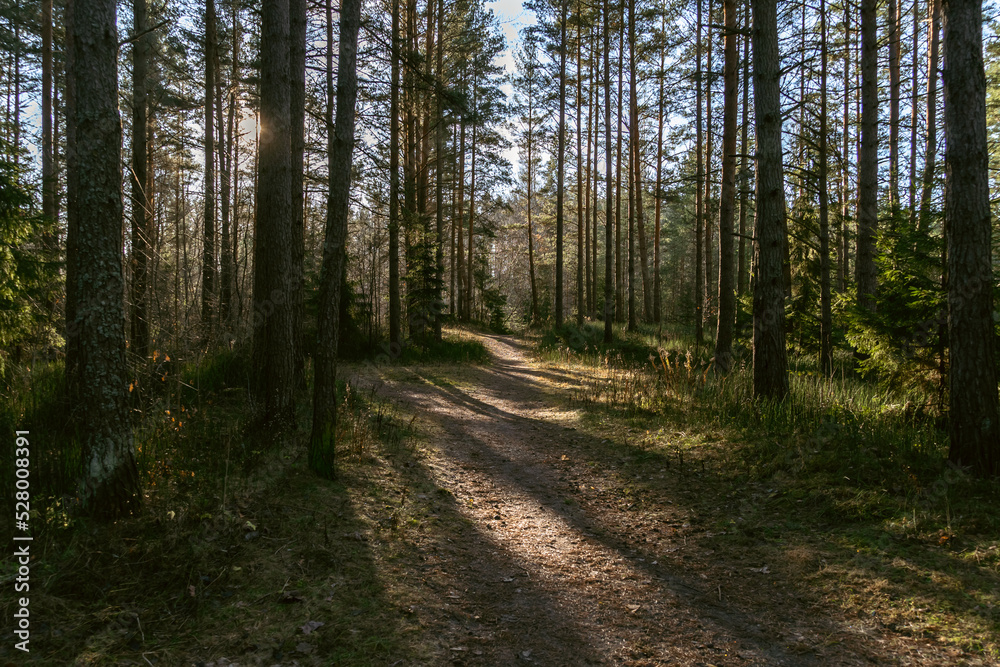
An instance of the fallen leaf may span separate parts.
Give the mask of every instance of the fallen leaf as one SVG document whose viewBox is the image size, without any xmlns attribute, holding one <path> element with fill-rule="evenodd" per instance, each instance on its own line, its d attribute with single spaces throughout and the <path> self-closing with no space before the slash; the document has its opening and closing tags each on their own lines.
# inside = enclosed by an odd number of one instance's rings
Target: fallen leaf
<svg viewBox="0 0 1000 667">
<path fill-rule="evenodd" d="M 298 591 L 289 591 L 287 592 L 282 592 L 279 603 L 284 604 L 299 603 L 304 602 L 300 595 Z"/>
<path fill-rule="evenodd" d="M 313 646 L 305 642 L 301 642 L 296 645 L 296 651 L 300 653 L 307 654 L 311 653 L 314 649 Z"/>
<path fill-rule="evenodd" d="M 307 635 L 316 630 L 324 625 L 324 622 L 314 621 L 309 621 L 300 627 L 303 633 L 303 634 Z"/>
</svg>

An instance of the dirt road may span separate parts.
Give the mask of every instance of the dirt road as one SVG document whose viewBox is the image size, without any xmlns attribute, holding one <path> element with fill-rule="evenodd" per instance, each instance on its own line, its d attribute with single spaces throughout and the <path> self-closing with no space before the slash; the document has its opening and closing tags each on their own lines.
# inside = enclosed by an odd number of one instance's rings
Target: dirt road
<svg viewBox="0 0 1000 667">
<path fill-rule="evenodd" d="M 413 408 L 429 443 L 422 473 L 438 489 L 436 498 L 427 498 L 434 517 L 450 515 L 457 519 L 457 533 L 451 538 L 426 540 L 420 585 L 440 595 L 413 610 L 436 643 L 436 659 L 472 664 L 781 665 L 953 664 L 950 650 L 887 632 L 873 622 L 839 618 L 836 611 L 819 607 L 795 574 L 822 564 L 802 555 L 802 563 L 769 564 L 755 559 L 754 550 L 720 548 L 711 516 L 702 515 L 718 489 L 699 489 L 699 475 L 677 475 L 664 466 L 646 480 L 633 480 L 629 460 L 599 436 L 585 433 L 567 396 L 580 377 L 529 361 L 523 342 L 511 337 L 483 336 L 493 360 L 491 365 L 446 372 L 431 367 L 406 369 L 382 391 Z"/>
</svg>

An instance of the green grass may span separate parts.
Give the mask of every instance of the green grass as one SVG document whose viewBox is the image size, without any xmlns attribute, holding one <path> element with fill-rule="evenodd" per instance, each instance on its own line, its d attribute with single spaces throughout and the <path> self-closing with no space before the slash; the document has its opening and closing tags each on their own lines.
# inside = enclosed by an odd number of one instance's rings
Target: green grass
<svg viewBox="0 0 1000 667">
<path fill-rule="evenodd" d="M 477 339 L 467 335 L 460 329 L 450 329 L 445 332 L 440 342 L 431 340 L 423 343 L 414 343 L 404 347 L 396 359 L 389 359 L 402 365 L 437 363 L 459 363 L 485 364 L 489 362 L 490 356 L 484 345 Z"/>
</svg>

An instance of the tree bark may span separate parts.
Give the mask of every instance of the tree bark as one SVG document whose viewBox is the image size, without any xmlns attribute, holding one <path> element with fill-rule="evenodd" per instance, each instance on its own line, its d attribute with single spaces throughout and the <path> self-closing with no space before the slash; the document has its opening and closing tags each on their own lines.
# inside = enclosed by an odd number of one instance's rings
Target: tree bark
<svg viewBox="0 0 1000 667">
<path fill-rule="evenodd" d="M 820 20 L 820 123 L 818 141 L 819 232 L 820 252 L 821 314 L 820 339 L 820 362 L 821 372 L 828 377 L 832 374 L 832 306 L 831 297 L 829 211 L 828 178 L 828 97 L 827 93 L 828 75 L 828 58 L 826 12 L 826 0 L 820 0 L 819 14 Z"/>
<path fill-rule="evenodd" d="M 566 86 L 567 14 L 568 0 L 561 0 L 559 64 L 559 107 L 557 163 L 556 222 L 555 311 L 555 326 L 560 329 L 563 324 L 563 312 L 564 230 L 564 186 L 565 178 Z"/>
<path fill-rule="evenodd" d="M 304 259 L 305 255 L 304 240 L 304 165 L 305 143 L 307 0 L 289 0 L 289 48 L 290 94 L 288 99 L 290 119 L 291 188 L 292 270 L 291 276 L 293 331 L 293 340 L 295 360 L 295 384 L 304 388 L 305 351 L 303 326 L 304 308 Z"/>
<path fill-rule="evenodd" d="M 42 110 L 42 214 L 46 221 L 51 222 L 55 221 L 55 195 L 57 183 L 54 177 L 53 124 L 52 92 L 53 68 L 52 45 L 52 0 L 42 0 L 42 98 L 41 102 Z"/>
<path fill-rule="evenodd" d="M 624 2 L 619 2 L 619 37 L 618 68 L 616 150 L 615 193 L 615 280 L 616 302 L 615 312 L 617 321 L 621 322 L 625 321 L 626 311 L 625 302 L 623 260 L 624 250 L 621 237 L 622 231 L 621 217 L 622 199 L 621 165 L 622 159 L 622 128 L 624 124 L 622 117 L 624 104 L 623 99 L 624 47 L 625 42 L 624 33 L 625 19 Z"/>
<path fill-rule="evenodd" d="M 232 183 L 234 171 L 238 174 L 238 163 L 234 158 L 236 139 L 236 89 L 238 84 L 239 60 L 239 42 L 238 19 L 234 2 L 232 14 L 233 28 L 231 47 L 232 68 L 229 81 L 229 89 L 226 95 L 227 105 L 227 115 L 225 136 L 220 164 L 221 204 L 222 223 L 220 275 L 220 321 L 231 333 L 235 328 L 233 301 L 236 256 L 235 231 L 238 207 L 233 205 L 233 192 Z M 219 121 L 221 126 L 222 95 L 218 92 Z M 228 334 L 234 338 L 236 334 Z"/>
<path fill-rule="evenodd" d="M 466 279 L 463 237 L 464 233 L 465 164 L 466 142 L 466 124 L 465 117 L 460 118 L 458 193 L 458 208 L 455 217 L 457 224 L 457 257 L 458 291 L 457 305 L 459 318 L 465 318 Z"/>
<path fill-rule="evenodd" d="M 74 400 L 79 390 L 80 336 L 77 287 L 79 256 L 79 225 L 76 200 L 79 187 L 76 130 L 77 107 L 76 102 L 76 73 L 75 54 L 76 48 L 73 23 L 74 0 L 65 0 L 65 38 L 66 68 L 65 73 L 66 135 L 67 197 L 66 276 L 65 335 L 66 343 L 65 374 L 68 399 Z"/>
<path fill-rule="evenodd" d="M 919 51 L 918 46 L 920 35 L 920 0 L 914 0 L 913 7 L 913 24 L 911 53 L 912 57 L 911 82 L 911 120 L 909 167 L 909 227 L 912 230 L 917 228 L 917 146 L 919 106 Z"/>
<path fill-rule="evenodd" d="M 842 123 L 843 141 L 841 160 L 841 197 L 840 236 L 837 280 L 838 292 L 845 293 L 847 288 L 846 281 L 848 271 L 850 240 L 850 162 L 850 119 L 851 47 L 851 13 L 850 6 L 845 3 L 844 14 L 844 29 L 845 33 L 844 50 L 844 99 Z"/>
<path fill-rule="evenodd" d="M 538 64 L 536 58 L 536 47 L 534 42 L 525 46 L 524 72 L 527 96 L 527 113 L 526 142 L 527 162 L 526 187 L 527 193 L 526 204 L 529 275 L 531 294 L 531 323 L 536 324 L 539 318 L 537 282 L 536 278 L 534 248 L 534 228 L 532 219 L 534 200 L 534 159 L 535 87 Z"/>
<path fill-rule="evenodd" d="M 654 192 L 655 202 L 653 284 L 653 321 L 658 324 L 662 322 L 661 301 L 661 235 L 662 179 L 663 139 L 665 60 L 665 50 L 661 50 L 660 64 L 658 74 L 657 119 L 656 179 Z M 666 34 L 666 12 L 661 15 L 661 33 Z"/>
<path fill-rule="evenodd" d="M 77 374 L 74 419 L 80 429 L 83 475 L 79 492 L 85 511 L 109 520 L 137 512 L 142 501 L 128 409 L 124 298 L 122 175 L 121 170 L 121 128 L 118 106 L 116 3 L 112 0 L 91 0 L 66 3 L 72 34 L 68 76 L 80 84 L 74 92 L 71 170 L 87 176 L 76 181 L 71 203 L 77 220 L 77 247 L 69 274 L 75 282 L 76 308 L 68 327 L 76 328 L 79 358 L 72 371 Z"/>
<path fill-rule="evenodd" d="M 630 134 L 633 171 L 633 181 L 635 208 L 635 220 L 638 237 L 641 280 L 643 295 L 643 319 L 650 322 L 653 318 L 652 293 L 649 269 L 648 247 L 646 241 L 642 195 L 642 171 L 640 125 L 638 108 L 637 63 L 636 49 L 637 45 L 635 10 L 635 0 L 629 0 L 630 81 Z"/>
<path fill-rule="evenodd" d="M 749 204 L 749 176 L 748 155 L 750 148 L 748 139 L 750 73 L 750 37 L 749 32 L 744 36 L 743 45 L 743 78 L 741 132 L 740 200 L 737 276 L 737 293 L 742 296 L 747 290 L 746 250 L 747 226 L 747 211 Z M 744 8 L 744 19 L 748 32 L 750 27 L 750 0 L 746 0 Z"/>
<path fill-rule="evenodd" d="M 585 199 L 583 189 L 584 178 L 583 173 L 585 164 L 582 147 L 582 101 L 583 97 L 582 92 L 583 79 L 582 74 L 582 24 L 581 1 L 577 0 L 577 16 L 578 24 L 577 28 L 576 69 L 576 103 L 575 107 L 576 127 L 577 186 L 576 191 L 577 225 L 576 307 L 576 323 L 581 328 L 584 321 L 585 302 L 584 281 L 584 267 L 585 257 L 584 253 Z"/>
<path fill-rule="evenodd" d="M 148 114 L 147 69 L 151 52 L 150 43 L 152 34 L 145 34 L 147 17 L 146 0 L 133 0 L 133 31 L 138 37 L 132 45 L 133 80 L 132 127 L 131 198 L 131 225 L 132 267 L 130 328 L 132 353 L 142 360 L 147 356 L 149 344 L 149 326 L 147 302 L 148 280 L 148 270 L 153 229 L 152 171 L 149 167 L 148 138 Z"/>
<path fill-rule="evenodd" d="M 733 270 L 733 230 L 735 214 L 735 180 L 738 91 L 738 52 L 737 11 L 736 0 L 724 0 L 725 39 L 724 52 L 724 76 L 722 174 L 719 221 L 719 260 L 718 291 L 719 313 L 717 325 L 715 356 L 716 369 L 722 373 L 728 373 L 732 364 L 732 345 L 736 314 L 736 299 Z"/>
<path fill-rule="evenodd" d="M 447 131 L 445 120 L 443 91 L 445 79 L 443 60 L 445 35 L 444 28 L 445 2 L 441 0 L 438 6 L 437 18 L 438 24 L 438 46 L 436 52 L 436 71 L 437 77 L 435 93 L 436 103 L 436 118 L 437 126 L 435 132 L 436 173 L 435 272 L 434 299 L 433 310 L 435 340 L 441 343 L 444 305 L 443 299 L 444 277 L 444 241 L 443 237 L 444 223 L 445 135 Z"/>
<path fill-rule="evenodd" d="M 929 230 L 933 212 L 931 203 L 936 165 L 937 141 L 937 81 L 939 61 L 941 8 L 941 0 L 929 0 L 928 60 L 926 126 L 926 142 L 919 217 L 919 229 L 925 233 Z"/>
<path fill-rule="evenodd" d="M 890 80 L 889 93 L 890 100 L 889 117 L 889 204 L 892 215 L 890 225 L 895 226 L 895 217 L 900 206 L 899 189 L 899 117 L 900 95 L 900 16 L 901 0 L 889 0 L 888 7 L 889 76 Z"/>
<path fill-rule="evenodd" d="M 587 93 L 587 116 L 586 135 L 587 139 L 586 150 L 583 161 L 585 191 L 583 196 L 584 206 L 584 213 L 582 220 L 584 231 L 584 293 L 583 310 L 590 315 L 593 311 L 593 292 L 591 256 L 591 242 L 596 243 L 596 238 L 591 239 L 591 186 L 592 182 L 591 159 L 593 133 L 594 91 L 594 64 L 593 31 L 591 30 L 589 81 L 589 87 Z"/>
<path fill-rule="evenodd" d="M 706 29 L 707 45 L 705 79 L 705 106 L 706 104 L 704 175 L 703 216 L 702 220 L 704 237 L 703 249 L 704 253 L 704 292 L 701 297 L 705 308 L 711 313 L 712 299 L 712 266 L 713 262 L 712 235 L 713 220 L 712 211 L 712 198 L 713 182 L 712 178 L 713 116 L 712 95 L 713 73 L 712 64 L 713 54 L 712 19 L 712 0 L 707 0 L 707 23 Z"/>
<path fill-rule="evenodd" d="M 357 93 L 357 49 L 362 0 L 341 0 L 336 96 L 336 121 L 329 127 L 328 152 L 329 186 L 326 226 L 320 284 L 317 345 L 315 360 L 314 403 L 313 420 L 309 451 L 309 467 L 321 477 L 332 478 L 335 473 L 336 415 L 336 379 L 339 338 L 341 282 L 345 266 L 347 229 L 350 210 L 350 190 L 355 128 L 355 112 Z M 327 36 L 327 123 L 331 122 L 334 91 L 332 76 L 332 13 L 331 0 L 326 0 Z"/>
<path fill-rule="evenodd" d="M 787 359 L 784 325 L 783 244 L 785 205 L 782 153 L 780 89 L 780 61 L 778 47 L 777 0 L 753 0 L 753 44 L 757 163 L 756 229 L 753 292 L 753 374 L 754 396 L 782 401 L 788 394 Z"/>
<path fill-rule="evenodd" d="M 401 305 L 399 263 L 399 84 L 400 75 L 399 66 L 400 2 L 392 2 L 391 62 L 390 101 L 389 192 L 389 221 L 388 225 L 389 281 L 388 291 L 389 303 L 389 341 L 390 349 L 398 349 L 401 345 Z"/>
<path fill-rule="evenodd" d="M 466 262 L 466 277 L 465 320 L 472 320 L 472 308 L 474 293 L 474 228 L 476 184 L 476 172 L 478 124 L 474 122 L 472 130 L 472 135 L 469 195 L 469 217 L 467 243 L 468 251 Z M 473 106 L 477 108 L 477 95 L 474 91 L 473 98 Z M 474 77 L 474 90 L 476 85 Z"/>
<path fill-rule="evenodd" d="M 861 0 L 861 74 L 862 78 L 861 95 L 861 145 L 859 159 L 859 169 L 858 230 L 856 264 L 855 268 L 858 305 L 869 310 L 874 309 L 877 284 L 877 271 L 875 261 L 875 241 L 877 230 L 877 210 L 878 111 L 876 17 L 876 0 Z"/>
<path fill-rule="evenodd" d="M 214 0 L 206 0 L 205 21 L 205 53 L 204 108 L 205 127 L 204 142 L 204 204 L 202 268 L 202 305 L 201 309 L 202 329 L 202 341 L 208 341 L 213 334 L 213 320 L 216 310 L 216 210 L 215 171 L 214 167 L 215 155 L 215 116 L 214 109 L 216 76 L 215 71 L 217 40 L 217 26 Z"/>
<path fill-rule="evenodd" d="M 633 331 L 637 328 L 636 299 L 635 290 L 636 286 L 635 259 L 636 250 L 635 235 L 635 170 L 634 163 L 636 155 L 632 145 L 632 134 L 630 130 L 628 161 L 628 218 L 627 241 L 627 304 L 628 308 L 627 331 Z"/>
<path fill-rule="evenodd" d="M 995 337 L 992 300 L 991 227 L 988 150 L 986 124 L 986 83 L 982 50 L 982 0 L 945 0 L 943 6 L 944 62 L 943 83 L 946 147 L 945 219 L 948 254 L 948 333 L 950 345 L 950 460 L 957 465 L 969 467 L 977 476 L 990 477 L 1000 474 L 1000 403 L 998 399 L 994 341 Z"/>
<path fill-rule="evenodd" d="M 603 342 L 609 346 L 613 341 L 613 324 L 615 317 L 615 284 L 613 270 L 615 248 L 614 244 L 613 227 L 614 214 L 612 200 L 612 169 L 610 155 L 612 143 L 611 104 L 611 92 L 609 0 L 603 0 L 603 14 L 605 18 L 604 41 L 604 54 L 605 150 L 605 167 L 606 171 L 605 186 L 605 279 L 604 302 L 604 327 Z"/>
<path fill-rule="evenodd" d="M 704 216 L 704 183 L 705 179 L 703 157 L 703 122 L 702 113 L 703 109 L 702 64 L 702 0 L 696 0 L 697 10 L 696 46 L 695 54 L 696 60 L 695 84 L 696 88 L 696 165 L 695 200 L 696 198 L 694 231 L 695 239 L 695 329 L 696 345 L 700 347 L 704 342 L 704 330 L 703 311 L 704 303 L 702 231 Z"/>
<path fill-rule="evenodd" d="M 254 250 L 253 306 L 254 333 L 252 398 L 257 422 L 283 428 L 293 423 L 293 398 L 295 362 L 292 302 L 296 282 L 293 276 L 291 193 L 291 135 L 289 102 L 289 0 L 262 0 L 261 51 L 259 170 L 258 175 L 256 227 Z"/>
</svg>

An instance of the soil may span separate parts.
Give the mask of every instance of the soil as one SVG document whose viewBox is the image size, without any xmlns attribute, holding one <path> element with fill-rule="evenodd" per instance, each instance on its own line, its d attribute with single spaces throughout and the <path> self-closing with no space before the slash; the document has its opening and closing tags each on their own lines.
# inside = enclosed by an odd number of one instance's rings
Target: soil
<svg viewBox="0 0 1000 667">
<path fill-rule="evenodd" d="M 416 414 L 416 427 L 425 437 L 424 458 L 414 466 L 435 491 L 416 495 L 431 519 L 453 517 L 450 531 L 426 531 L 417 541 L 419 564 L 399 563 L 395 587 L 418 587 L 409 612 L 428 640 L 427 658 L 432 664 L 535 665 L 769 665 L 984 664 L 983 659 L 926 637 L 911 635 L 835 605 L 811 586 L 811 577 L 825 567 L 821 555 L 801 545 L 787 549 L 761 543 L 717 539 L 726 530 L 719 520 L 734 493 L 708 471 L 689 462 L 683 470 L 666 458 L 636 467 L 607 434 L 585 425 L 569 397 L 584 373 L 531 361 L 526 344 L 515 337 L 482 336 L 493 362 L 440 373 L 431 365 L 384 373 L 379 391 Z"/>
</svg>

